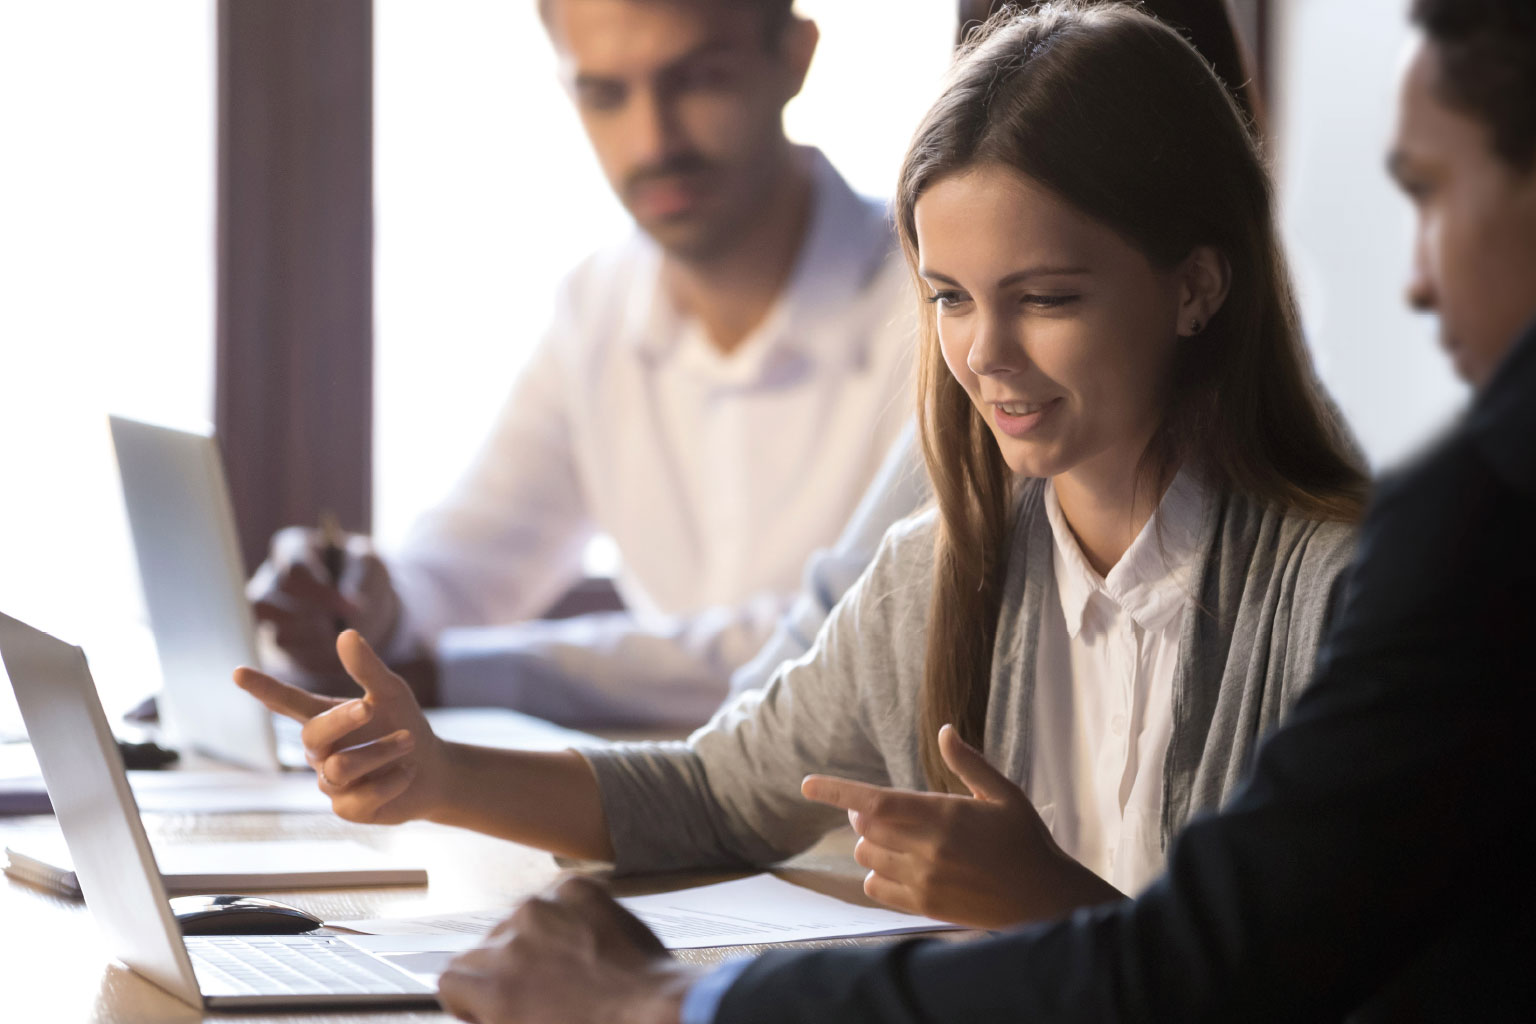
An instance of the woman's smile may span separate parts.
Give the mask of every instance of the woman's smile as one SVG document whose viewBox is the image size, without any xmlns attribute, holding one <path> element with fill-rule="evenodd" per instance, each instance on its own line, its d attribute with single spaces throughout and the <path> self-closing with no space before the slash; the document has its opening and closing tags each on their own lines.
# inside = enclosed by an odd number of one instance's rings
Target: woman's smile
<svg viewBox="0 0 1536 1024">
<path fill-rule="evenodd" d="M 993 420 L 998 430 L 1009 437 L 1022 438 L 1036 430 L 1040 423 L 1059 407 L 1063 400 L 1057 398 L 1044 402 L 991 402 L 993 413 Z"/>
</svg>

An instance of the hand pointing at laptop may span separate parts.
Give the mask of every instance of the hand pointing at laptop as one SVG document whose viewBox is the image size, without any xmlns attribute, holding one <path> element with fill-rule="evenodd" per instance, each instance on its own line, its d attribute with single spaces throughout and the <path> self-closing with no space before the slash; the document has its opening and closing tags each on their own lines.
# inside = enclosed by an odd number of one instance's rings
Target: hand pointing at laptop
<svg viewBox="0 0 1536 1024">
<path fill-rule="evenodd" d="M 350 700 L 315 695 L 249 668 L 236 669 L 235 682 L 276 712 L 301 722 L 306 759 L 317 772 L 320 789 L 330 798 L 336 815 L 351 821 L 378 824 L 397 823 L 424 816 L 440 799 L 448 774 L 443 741 L 435 735 L 405 681 L 387 669 L 356 630 L 346 630 L 334 643 L 339 662 L 364 690 L 364 697 Z"/>
<path fill-rule="evenodd" d="M 316 695 L 245 666 L 234 671 L 235 682 L 271 710 L 300 722 L 306 759 L 317 770 L 319 785 L 340 817 L 362 823 L 389 825 L 419 818 L 475 830 L 577 858 L 611 860 L 613 852 L 594 774 L 584 757 L 573 750 L 549 751 L 506 750 L 445 741 L 434 733 L 408 683 L 381 661 L 359 631 L 348 629 L 334 640 L 340 665 L 363 690 L 363 697 L 349 700 Z"/>
</svg>

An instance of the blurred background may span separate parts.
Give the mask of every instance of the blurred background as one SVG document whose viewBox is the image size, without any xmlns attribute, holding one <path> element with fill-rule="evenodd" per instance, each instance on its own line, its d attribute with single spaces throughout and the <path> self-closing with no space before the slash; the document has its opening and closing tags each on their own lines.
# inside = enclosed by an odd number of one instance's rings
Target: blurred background
<svg viewBox="0 0 1536 1024">
<path fill-rule="evenodd" d="M 335 510 L 349 529 L 374 531 L 387 545 L 446 490 L 476 448 L 521 362 L 540 335 L 557 280 L 585 253 L 626 229 L 626 217 L 605 186 L 556 75 L 533 0 L 180 0 L 127 4 L 98 0 L 0 4 L 0 390 L 0 609 L 91 646 L 110 708 L 142 692 L 154 662 L 105 422 L 108 410 L 175 424 L 218 424 L 250 563 L 273 528 Z M 1233 5 L 1268 91 L 1272 150 L 1287 238 L 1314 360 L 1376 468 L 1391 464 L 1447 422 L 1465 397 L 1435 345 L 1433 322 L 1402 307 L 1411 213 L 1381 171 L 1393 107 L 1393 72 L 1407 41 L 1405 0 L 1236 0 Z M 953 0 L 799 0 L 798 11 L 819 21 L 823 39 L 806 89 L 787 111 L 791 136 L 820 145 L 859 191 L 886 196 L 908 136 L 937 87 L 957 30 Z M 0 736 L 18 727 L 8 691 L 0 692 Z M 600 572 L 611 558 L 599 543 L 589 561 Z"/>
</svg>

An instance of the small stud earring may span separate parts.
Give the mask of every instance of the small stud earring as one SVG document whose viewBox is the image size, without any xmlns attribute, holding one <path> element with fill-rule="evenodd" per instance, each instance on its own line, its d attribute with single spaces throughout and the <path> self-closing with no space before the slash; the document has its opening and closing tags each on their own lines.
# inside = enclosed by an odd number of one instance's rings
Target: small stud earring
<svg viewBox="0 0 1536 1024">
<path fill-rule="evenodd" d="M 1201 331 L 1203 326 L 1201 321 L 1197 318 L 1191 322 L 1190 329 L 1191 336 L 1198 335 Z"/>
</svg>

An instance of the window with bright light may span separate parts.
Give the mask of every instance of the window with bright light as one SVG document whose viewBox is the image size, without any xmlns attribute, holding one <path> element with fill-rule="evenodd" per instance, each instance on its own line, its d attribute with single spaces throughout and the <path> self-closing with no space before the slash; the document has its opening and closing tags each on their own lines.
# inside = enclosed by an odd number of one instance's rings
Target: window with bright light
<svg viewBox="0 0 1536 1024">
<path fill-rule="evenodd" d="M 443 496 L 474 453 L 548 317 L 557 283 L 585 254 L 624 231 L 630 223 L 598 170 L 567 96 L 556 80 L 553 54 L 532 0 L 379 0 L 376 9 L 376 319 L 375 530 L 386 544 L 400 537 L 419 513 Z M 858 191 L 888 197 L 910 134 L 931 100 L 951 54 L 955 4 L 930 0 L 801 0 L 796 9 L 819 22 L 822 40 L 805 89 L 785 113 L 791 138 L 820 146 Z"/>
<path fill-rule="evenodd" d="M 86 646 L 105 695 L 121 691 L 124 701 L 158 684 L 106 422 L 108 410 L 179 422 L 207 421 L 211 415 L 213 329 L 214 113 L 214 3 L 131 4 L 99 2 L 12 3 L 0 6 L 0 136 L 6 140 L 0 207 L 0 610 Z M 0 734 L 20 729 L 9 687 L 0 687 Z"/>
</svg>

